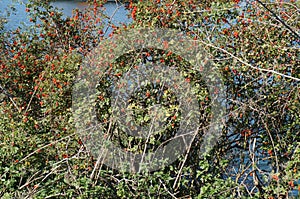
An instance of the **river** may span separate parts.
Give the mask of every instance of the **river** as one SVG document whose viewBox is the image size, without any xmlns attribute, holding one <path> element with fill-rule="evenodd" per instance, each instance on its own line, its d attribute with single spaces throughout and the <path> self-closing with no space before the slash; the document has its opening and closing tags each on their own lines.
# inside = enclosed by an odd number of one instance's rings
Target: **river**
<svg viewBox="0 0 300 199">
<path fill-rule="evenodd" d="M 8 23 L 3 27 L 7 30 L 12 30 L 17 28 L 23 24 L 26 26 L 30 24 L 28 13 L 26 11 L 26 4 L 29 0 L 0 0 L 0 16 L 5 16 L 8 11 L 12 13 L 7 19 Z M 131 22 L 127 16 L 128 12 L 125 7 L 115 3 L 116 2 L 109 2 L 104 5 L 106 9 L 105 14 L 112 17 L 112 21 L 114 24 Z M 79 0 L 64 0 L 60 1 L 56 1 L 52 3 L 53 6 L 61 9 L 65 16 L 71 16 L 73 8 L 84 9 L 88 5 L 80 0 Z"/>
</svg>

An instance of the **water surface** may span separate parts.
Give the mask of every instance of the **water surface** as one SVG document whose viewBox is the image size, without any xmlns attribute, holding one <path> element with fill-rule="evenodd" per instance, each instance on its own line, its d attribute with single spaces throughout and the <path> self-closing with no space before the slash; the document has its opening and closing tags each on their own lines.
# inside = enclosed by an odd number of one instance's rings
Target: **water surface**
<svg viewBox="0 0 300 199">
<path fill-rule="evenodd" d="M 7 30 L 12 30 L 17 28 L 23 25 L 27 26 L 31 24 L 29 20 L 29 15 L 26 11 L 26 4 L 29 0 L 0 0 L 0 16 L 6 16 L 6 14 L 10 13 L 10 15 L 7 19 L 8 23 L 3 27 Z M 111 17 L 114 24 L 125 23 L 131 22 L 127 16 L 128 12 L 123 5 L 119 4 L 114 3 L 116 2 L 109 2 L 104 5 L 105 9 L 105 14 Z M 51 4 L 61 10 L 65 16 L 72 16 L 72 10 L 76 8 L 82 10 L 88 6 L 87 3 L 83 2 L 79 0 L 75 1 L 70 1 L 65 0 L 61 1 L 56 1 Z"/>
</svg>

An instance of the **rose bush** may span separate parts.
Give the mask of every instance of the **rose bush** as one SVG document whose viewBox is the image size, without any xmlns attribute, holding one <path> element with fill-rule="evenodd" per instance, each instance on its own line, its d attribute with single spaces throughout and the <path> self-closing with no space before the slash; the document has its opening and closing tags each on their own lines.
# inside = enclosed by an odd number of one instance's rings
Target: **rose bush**
<svg viewBox="0 0 300 199">
<path fill-rule="evenodd" d="M 89 7 L 84 10 L 74 10 L 72 17 L 63 17 L 62 13 L 47 1 L 39 1 L 29 0 L 26 10 L 30 16 L 31 25 L 11 31 L 0 30 L 0 74 L 1 98 L 0 115 L 0 195 L 4 198 L 148 198 L 281 198 L 288 198 L 299 194 L 299 156 L 300 130 L 299 107 L 299 91 L 300 71 L 299 62 L 300 26 L 298 1 L 273 1 L 268 3 L 254 0 L 214 1 L 210 0 L 200 1 L 168 0 L 130 1 L 126 3 L 132 23 L 119 25 L 108 23 L 112 30 L 109 36 L 137 27 L 168 28 L 180 30 L 188 37 L 203 46 L 213 64 L 220 72 L 226 88 L 226 108 L 227 112 L 222 136 L 210 153 L 202 156 L 201 151 L 202 131 L 198 133 L 187 153 L 178 157 L 177 161 L 157 171 L 140 173 L 131 173 L 114 170 L 100 163 L 85 146 L 85 142 L 76 132 L 71 109 L 72 101 L 72 91 L 76 74 L 82 65 L 83 58 L 95 47 L 104 40 L 107 29 L 105 24 L 108 17 L 104 13 L 103 1 L 98 0 L 88 1 Z M 142 51 L 125 53 L 112 65 L 113 75 L 99 83 L 97 105 L 97 115 L 100 122 L 108 122 L 111 114 L 110 89 L 112 79 L 118 79 L 127 70 L 145 61 L 145 54 L 154 62 L 176 67 L 188 83 L 192 85 L 203 114 L 199 124 L 206 126 L 210 120 L 210 98 L 200 70 L 193 70 L 192 65 L 178 55 L 159 49 L 142 49 Z M 165 98 L 174 105 L 166 104 L 169 115 L 165 120 L 173 122 L 168 128 L 149 141 L 149 150 L 153 150 L 173 135 L 180 120 L 180 112 L 176 112 L 176 99 L 172 98 L 172 93 L 166 93 Z M 154 102 L 157 91 L 149 85 L 137 91 L 137 96 L 130 104 L 135 106 L 136 120 L 141 123 L 148 123 L 147 113 L 143 109 Z M 108 136 L 115 144 L 134 152 L 144 149 L 145 140 L 136 139 L 118 130 Z M 142 104 L 144 98 L 147 105 Z"/>
</svg>

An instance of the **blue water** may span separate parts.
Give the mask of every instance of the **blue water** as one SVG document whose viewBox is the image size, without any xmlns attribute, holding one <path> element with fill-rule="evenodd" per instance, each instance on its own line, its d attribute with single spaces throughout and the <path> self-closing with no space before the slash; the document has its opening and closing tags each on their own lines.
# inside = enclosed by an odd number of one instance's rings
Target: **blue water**
<svg viewBox="0 0 300 199">
<path fill-rule="evenodd" d="M 0 0 L 0 16 L 6 16 L 7 12 L 12 14 L 7 18 L 8 23 L 3 27 L 7 30 L 12 30 L 17 28 L 23 25 L 27 26 L 31 24 L 29 20 L 28 13 L 25 11 L 28 0 Z M 109 2 L 104 5 L 105 9 L 106 9 L 104 13 L 108 16 L 112 18 L 111 22 L 115 24 L 124 23 L 129 23 L 131 19 L 127 18 L 128 12 L 122 4 L 117 4 L 113 2 Z M 87 7 L 87 4 L 79 0 L 77 1 L 69 1 L 66 0 L 62 1 L 57 1 L 52 3 L 52 6 L 56 7 L 59 9 L 61 9 L 65 16 L 72 16 L 72 10 L 76 8 L 81 9 L 81 10 Z"/>
</svg>

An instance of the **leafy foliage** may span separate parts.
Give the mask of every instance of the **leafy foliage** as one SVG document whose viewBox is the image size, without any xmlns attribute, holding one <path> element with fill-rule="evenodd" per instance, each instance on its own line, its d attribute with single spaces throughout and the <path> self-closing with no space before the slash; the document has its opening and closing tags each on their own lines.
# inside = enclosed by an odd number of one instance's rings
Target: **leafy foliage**
<svg viewBox="0 0 300 199">
<path fill-rule="evenodd" d="M 273 1 L 268 3 L 251 0 L 217 1 L 207 0 L 203 1 L 167 0 L 130 1 L 125 4 L 130 13 L 131 24 L 118 25 L 110 23 L 111 30 L 110 37 L 131 28 L 144 27 L 169 28 L 180 30 L 193 40 L 202 44 L 214 65 L 222 75 L 226 90 L 226 104 L 227 116 L 222 136 L 209 154 L 201 157 L 202 130 L 198 133 L 186 154 L 179 156 L 175 162 L 157 171 L 138 173 L 131 173 L 114 170 L 102 164 L 86 149 L 84 141 L 76 132 L 71 109 L 72 103 L 72 89 L 76 75 L 82 64 L 82 59 L 95 47 L 104 40 L 107 29 L 105 24 L 108 17 L 104 13 L 103 0 L 88 1 L 89 5 L 85 10 L 73 10 L 73 17 L 63 17 L 62 13 L 47 1 L 39 1 L 29 0 L 26 10 L 30 16 L 31 26 L 9 31 L 1 28 L 4 21 L 0 20 L 0 81 L 1 99 L 0 114 L 0 197 L 7 198 L 178 198 L 285 198 L 299 195 L 300 133 L 300 96 L 299 91 L 300 71 L 299 52 L 300 38 L 299 1 Z M 210 119 L 210 105 L 211 101 L 200 71 L 194 71 L 192 65 L 176 55 L 161 49 L 143 49 L 138 52 L 129 52 L 118 58 L 112 69 L 112 73 L 104 78 L 99 77 L 97 106 L 97 117 L 99 121 L 109 123 L 111 112 L 111 87 L 127 70 L 145 62 L 145 58 L 152 57 L 146 62 L 159 63 L 176 67 L 187 82 L 191 84 L 198 101 L 202 115 L 198 125 L 208 126 Z M 115 144 L 129 151 L 139 153 L 145 149 L 152 151 L 172 137 L 179 125 L 181 113 L 178 109 L 177 100 L 171 92 L 158 83 L 145 86 L 136 92 L 130 102 L 135 114 L 136 123 L 145 124 L 150 122 L 148 107 L 156 103 L 163 103 L 166 114 L 164 120 L 167 124 L 168 128 L 155 134 L 152 139 L 146 140 L 127 135 L 124 130 L 127 126 L 116 128 L 108 136 Z"/>
</svg>

